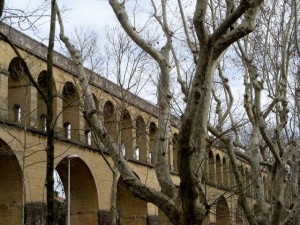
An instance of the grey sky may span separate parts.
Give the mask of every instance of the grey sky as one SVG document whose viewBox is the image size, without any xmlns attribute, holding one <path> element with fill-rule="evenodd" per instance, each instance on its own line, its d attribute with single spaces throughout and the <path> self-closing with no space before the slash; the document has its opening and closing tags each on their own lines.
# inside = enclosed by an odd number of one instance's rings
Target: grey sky
<svg viewBox="0 0 300 225">
<path fill-rule="evenodd" d="M 63 13 L 65 28 L 67 33 L 73 32 L 75 28 L 80 29 L 82 26 L 86 29 L 93 30 L 98 33 L 102 33 L 105 26 L 114 23 L 116 20 L 112 10 L 109 5 L 108 1 L 102 0 L 58 0 L 59 7 L 69 9 Z M 43 0 L 6 0 L 6 7 L 16 9 L 22 10 L 35 9 L 39 5 L 45 1 Z M 49 27 L 49 23 L 43 23 L 45 24 L 38 28 L 42 31 L 42 35 L 44 32 L 46 37 L 48 32 Z"/>
</svg>

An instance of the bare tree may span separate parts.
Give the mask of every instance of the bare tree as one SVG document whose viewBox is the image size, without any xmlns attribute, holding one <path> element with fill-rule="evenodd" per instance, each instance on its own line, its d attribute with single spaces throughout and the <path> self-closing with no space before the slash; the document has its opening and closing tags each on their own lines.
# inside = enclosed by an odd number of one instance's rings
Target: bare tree
<svg viewBox="0 0 300 225">
<path fill-rule="evenodd" d="M 189 89 L 187 89 L 184 82 L 180 82 L 186 101 L 186 108 L 184 112 L 178 137 L 177 149 L 178 153 L 178 164 L 180 180 L 180 187 L 176 186 L 172 181 L 167 164 L 166 155 L 169 138 L 170 126 L 170 102 L 171 98 L 170 85 L 170 72 L 172 55 L 176 62 L 176 53 L 172 38 L 176 35 L 169 25 L 168 6 L 166 1 L 161 1 L 161 5 L 151 0 L 150 6 L 153 10 L 151 19 L 157 23 L 163 34 L 159 50 L 150 42 L 144 39 L 141 32 L 145 27 L 140 30 L 137 24 L 132 24 L 125 9 L 126 2 L 111 0 L 110 3 L 121 25 L 131 39 L 157 63 L 160 71 L 158 83 L 159 126 L 158 131 L 156 154 L 156 174 L 162 191 L 160 191 L 147 187 L 139 181 L 127 164 L 125 159 L 119 153 L 119 147 L 108 134 L 104 126 L 95 113 L 95 106 L 86 76 L 83 69 L 80 52 L 73 46 L 65 35 L 61 18 L 60 21 L 60 38 L 65 44 L 75 64 L 84 95 L 85 109 L 85 116 L 95 134 L 107 149 L 116 164 L 124 182 L 129 191 L 141 199 L 156 205 L 167 215 L 173 224 L 201 224 L 210 209 L 202 191 L 202 181 L 201 162 L 205 158 L 208 118 L 213 79 L 216 67 L 225 50 L 239 39 L 247 35 L 253 30 L 257 13 L 262 1 L 241 1 L 236 4 L 232 1 L 226 1 L 225 5 L 219 5 L 219 2 L 198 1 L 194 8 L 193 22 L 188 25 L 180 1 L 178 1 L 184 35 L 195 63 L 195 72 L 192 76 L 193 81 Z M 221 8 L 225 6 L 226 10 L 217 20 L 208 12 L 208 8 L 216 6 Z M 248 216 L 249 224 L 258 224 L 254 217 Z M 250 208 L 245 203 L 243 208 L 246 214 L 251 214 Z M 214 24 L 213 30 L 208 22 L 211 18 Z M 182 81 L 179 75 L 178 80 Z M 192 27 L 190 32 L 188 27 Z M 176 73 L 179 74 L 180 68 Z"/>
<path fill-rule="evenodd" d="M 22 65 L 24 65 L 25 73 L 30 81 L 37 90 L 42 97 L 46 105 L 47 111 L 46 123 L 47 137 L 47 145 L 46 149 L 47 157 L 47 162 L 46 179 L 45 183 L 47 190 L 47 224 L 52 225 L 55 223 L 54 212 L 54 180 L 53 176 L 54 168 L 54 127 L 53 104 L 54 95 L 53 92 L 53 59 L 54 39 L 55 31 L 56 9 L 56 1 L 54 0 L 51 3 L 51 15 L 50 26 L 49 43 L 47 55 L 47 92 L 45 92 L 41 89 L 31 73 L 29 68 L 24 59 L 18 50 L 5 34 L 0 33 L 2 39 L 9 43 L 18 57 L 21 61 Z"/>
</svg>

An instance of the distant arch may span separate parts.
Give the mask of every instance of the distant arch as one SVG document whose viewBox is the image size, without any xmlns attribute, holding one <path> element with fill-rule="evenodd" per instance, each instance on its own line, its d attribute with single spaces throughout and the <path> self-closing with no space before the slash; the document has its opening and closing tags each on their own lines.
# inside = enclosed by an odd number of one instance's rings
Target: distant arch
<svg viewBox="0 0 300 225">
<path fill-rule="evenodd" d="M 70 159 L 70 186 L 71 216 L 71 224 L 76 225 L 86 224 L 93 225 L 98 225 L 98 210 L 99 210 L 97 189 L 94 178 L 88 166 L 80 157 Z M 62 182 L 65 190 L 67 190 L 68 184 L 68 158 L 66 157 L 60 161 L 56 167 L 56 171 L 57 171 Z M 65 193 L 68 199 L 68 193 Z"/>
<path fill-rule="evenodd" d="M 16 57 L 11 60 L 9 65 L 8 94 L 8 107 L 9 111 L 14 113 L 9 113 L 10 116 L 9 119 L 15 122 L 24 123 L 25 119 L 26 114 L 26 125 L 30 123 L 30 116 L 27 116 L 32 110 L 31 105 L 31 86 L 27 74 L 25 62 L 20 58 Z M 19 114 L 19 117 L 15 116 Z"/>
<path fill-rule="evenodd" d="M 148 216 L 147 207 L 147 203 L 133 196 L 126 188 L 126 186 L 122 178 L 119 178 L 117 186 L 117 191 L 118 207 L 120 223 L 122 225 L 143 224 L 147 224 L 147 214 Z"/>
<path fill-rule="evenodd" d="M 139 150 L 139 160 L 146 162 L 147 162 L 147 155 L 146 157 L 147 151 L 147 147 L 146 130 L 146 125 L 144 120 L 141 115 L 136 118 L 136 145 Z"/>
<path fill-rule="evenodd" d="M 45 102 L 41 95 L 37 92 L 37 116 L 38 122 L 37 127 L 42 130 L 45 130 L 45 121 L 47 113 L 47 110 Z M 39 74 L 37 83 L 39 87 L 46 97 L 47 96 L 48 96 L 47 86 L 48 80 L 48 76 L 47 71 L 44 70 Z M 57 104 L 56 97 L 55 100 L 53 102 L 53 118 L 55 119 L 57 116 Z M 56 87 L 54 82 L 53 80 L 52 91 L 54 96 L 56 96 Z"/>
<path fill-rule="evenodd" d="M 231 220 L 230 213 L 227 201 L 224 196 L 220 196 L 217 201 L 216 210 L 216 224 L 219 225 L 231 225 Z"/>
<path fill-rule="evenodd" d="M 209 183 L 210 181 L 213 185 L 215 182 L 215 165 L 214 156 L 211 150 L 210 150 L 208 155 L 209 173 Z"/>
<path fill-rule="evenodd" d="M 147 154 L 147 162 L 152 164 L 154 163 L 154 159 L 156 151 L 156 146 L 157 130 L 157 125 L 153 122 L 151 122 L 149 126 L 149 143 L 150 141 L 149 148 L 149 154 Z"/>
<path fill-rule="evenodd" d="M 6 206 L 4 207 L 0 207 L 0 213 L 1 217 L 0 221 L 0 225 L 4 225 L 11 224 L 13 220 L 15 224 L 21 224 L 21 202 L 22 194 L 21 196 L 22 190 L 22 171 L 19 163 L 17 158 L 12 150 L 7 143 L 0 139 L 0 206 Z"/>
<path fill-rule="evenodd" d="M 64 86 L 62 96 L 63 94 L 63 123 L 67 128 L 71 126 L 71 136 L 69 139 L 79 140 L 79 95 L 77 90 L 75 86 L 72 82 L 67 82 Z M 69 126 L 65 125 L 69 124 Z M 68 132 L 66 132 L 67 136 Z"/>
<path fill-rule="evenodd" d="M 129 157 L 132 155 L 133 146 L 132 145 L 133 137 L 133 133 L 132 118 L 129 111 L 126 109 L 122 112 L 121 117 L 121 143 L 125 144 L 124 145 L 125 156 L 128 158 Z"/>
<path fill-rule="evenodd" d="M 109 135 L 116 141 L 117 139 L 118 130 L 117 129 L 117 123 L 115 114 L 115 108 L 114 104 L 110 101 L 106 101 L 104 105 L 103 111 L 104 119 L 104 123 L 105 127 L 107 130 Z"/>
</svg>

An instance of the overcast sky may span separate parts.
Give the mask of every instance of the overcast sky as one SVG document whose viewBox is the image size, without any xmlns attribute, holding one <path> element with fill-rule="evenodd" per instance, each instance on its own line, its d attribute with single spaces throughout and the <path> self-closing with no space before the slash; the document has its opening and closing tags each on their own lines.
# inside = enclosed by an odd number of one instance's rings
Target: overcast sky
<svg viewBox="0 0 300 225">
<path fill-rule="evenodd" d="M 63 14 L 66 32 L 68 33 L 73 32 L 75 28 L 79 29 L 82 28 L 96 31 L 99 34 L 103 33 L 103 28 L 108 25 L 116 23 L 116 19 L 111 8 L 107 0 L 58 0 L 58 3 L 61 9 L 66 8 L 67 10 Z M 6 0 L 6 8 L 9 8 L 28 11 L 26 10 L 36 9 L 42 3 L 46 0 Z M 47 36 L 49 28 L 49 23 L 45 22 L 40 28 L 41 34 Z M 31 32 L 28 34 L 32 36 Z M 50 0 L 46 1 L 50 3 Z M 49 21 L 49 18 L 46 19 Z"/>
</svg>

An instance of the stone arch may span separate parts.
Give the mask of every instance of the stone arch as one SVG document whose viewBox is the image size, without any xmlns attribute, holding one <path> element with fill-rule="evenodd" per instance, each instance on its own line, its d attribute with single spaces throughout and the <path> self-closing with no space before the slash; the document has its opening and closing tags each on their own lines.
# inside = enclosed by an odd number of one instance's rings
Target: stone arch
<svg viewBox="0 0 300 225">
<path fill-rule="evenodd" d="M 154 163 L 154 159 L 156 151 L 156 145 L 157 131 L 158 131 L 156 123 L 152 122 L 151 122 L 149 126 L 149 149 L 150 147 L 149 151 L 150 151 L 148 155 L 147 153 L 147 162 L 152 164 Z"/>
<path fill-rule="evenodd" d="M 47 111 L 46 105 L 41 95 L 37 92 L 37 127 L 40 129 L 45 130 L 45 123 Z M 39 74 L 37 83 L 39 87 L 46 96 L 47 96 L 47 81 L 48 83 L 47 71 L 44 70 Z M 53 115 L 54 121 L 57 116 L 57 101 L 54 100 L 53 105 Z M 55 97 L 56 95 L 56 87 L 54 81 L 53 83 L 53 93 Z"/>
<path fill-rule="evenodd" d="M 136 118 L 136 145 L 139 150 L 139 159 L 142 161 L 147 162 L 147 154 L 146 156 L 147 151 L 147 147 L 146 130 L 146 125 L 144 120 L 141 115 Z"/>
<path fill-rule="evenodd" d="M 31 106 L 31 85 L 27 75 L 26 74 L 25 63 L 20 58 L 16 57 L 11 60 L 9 67 L 8 91 L 8 101 L 9 119 L 16 122 L 24 123 L 25 116 L 23 115 L 27 115 L 33 110 Z M 26 116 L 26 124 L 30 124 L 30 117 Z"/>
<path fill-rule="evenodd" d="M 214 184 L 215 182 L 215 165 L 214 156 L 211 150 L 210 150 L 208 154 L 208 162 L 209 174 L 208 179 L 211 184 Z"/>
<path fill-rule="evenodd" d="M 126 109 L 122 112 L 121 119 L 121 146 L 125 148 L 121 150 L 124 151 L 126 158 L 128 158 L 132 156 L 133 152 L 133 145 L 132 147 L 133 135 L 132 118 L 128 110 Z"/>
<path fill-rule="evenodd" d="M 94 178 L 87 164 L 80 158 L 72 158 L 70 160 L 70 204 L 71 224 L 76 225 L 86 224 L 93 225 L 98 225 L 98 210 L 99 210 L 97 189 Z M 56 171 L 57 171 L 62 182 L 65 190 L 67 190 L 68 184 L 68 157 L 66 157 L 60 161 L 56 167 Z M 66 198 L 69 197 L 66 191 Z"/>
<path fill-rule="evenodd" d="M 104 105 L 103 112 L 104 118 L 104 122 L 105 128 L 106 128 L 109 135 L 116 141 L 117 139 L 118 130 L 117 129 L 117 124 L 115 116 L 115 108 L 114 104 L 110 101 L 106 101 Z"/>
<path fill-rule="evenodd" d="M 91 129 L 86 120 L 84 120 L 84 142 L 86 145 L 95 147 L 96 145 L 95 141 L 92 136 L 92 132 Z M 94 93 L 92 93 L 93 99 L 94 100 L 96 113 L 100 115 L 99 108 L 99 103 L 97 98 Z"/>
<path fill-rule="evenodd" d="M 124 182 L 122 178 L 119 178 L 117 186 L 117 199 L 118 207 L 119 219 L 120 225 L 142 224 L 147 224 L 147 203 L 135 197 L 127 190 Z"/>
<path fill-rule="evenodd" d="M 68 81 L 69 82 L 66 82 L 63 88 L 63 94 L 62 92 L 63 98 L 63 123 L 65 131 L 65 136 L 69 139 L 79 140 L 79 95 L 77 90 L 73 83 Z"/>
<path fill-rule="evenodd" d="M 22 171 L 19 163 L 17 158 L 12 150 L 7 143 L 0 139 L 0 213 L 1 217 L 0 221 L 0 225 L 8 225 L 21 224 L 21 210 L 22 188 Z"/>
<path fill-rule="evenodd" d="M 216 206 L 216 224 L 219 225 L 231 225 L 231 220 L 230 213 L 227 201 L 224 196 L 220 196 L 217 201 Z"/>
<path fill-rule="evenodd" d="M 221 159 L 219 154 L 216 154 L 216 183 L 218 186 L 222 186 L 223 185 L 222 178 L 222 168 Z"/>
</svg>

